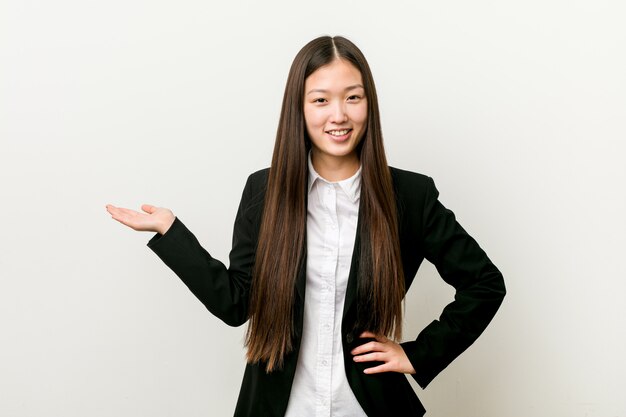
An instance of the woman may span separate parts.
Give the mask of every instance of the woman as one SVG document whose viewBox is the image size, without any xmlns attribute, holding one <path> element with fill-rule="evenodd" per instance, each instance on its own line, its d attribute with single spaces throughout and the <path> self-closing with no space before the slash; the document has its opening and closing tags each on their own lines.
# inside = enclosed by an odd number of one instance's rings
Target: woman
<svg viewBox="0 0 626 417">
<path fill-rule="evenodd" d="M 370 69 L 360 49 L 343 37 L 320 37 L 307 44 L 294 59 L 286 86 L 271 167 L 254 173 L 247 180 L 235 222 L 229 268 L 203 250 L 195 237 L 170 210 L 144 204 L 143 213 L 107 205 L 113 218 L 134 229 L 158 233 L 147 244 L 215 315 L 233 327 L 249 321 L 246 337 L 247 363 L 235 416 L 422 416 L 425 411 L 403 374 L 411 374 L 423 388 L 481 334 L 499 307 L 505 294 L 502 275 L 475 241 L 458 225 L 452 212 L 441 206 L 432 178 L 386 166 L 376 92 Z M 446 306 L 440 318 L 421 331 L 416 340 L 400 343 L 402 324 L 402 300 L 424 258 L 435 264 L 442 278 L 456 289 L 455 301 Z"/>
</svg>

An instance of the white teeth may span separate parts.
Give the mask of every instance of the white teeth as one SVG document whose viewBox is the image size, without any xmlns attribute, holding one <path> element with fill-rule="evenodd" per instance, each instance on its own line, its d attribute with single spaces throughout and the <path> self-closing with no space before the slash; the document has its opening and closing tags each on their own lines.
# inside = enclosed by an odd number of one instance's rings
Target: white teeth
<svg viewBox="0 0 626 417">
<path fill-rule="evenodd" d="M 342 136 L 348 133 L 349 131 L 349 129 L 345 129 L 343 130 L 336 130 L 328 131 L 328 133 L 334 136 Z"/>
</svg>

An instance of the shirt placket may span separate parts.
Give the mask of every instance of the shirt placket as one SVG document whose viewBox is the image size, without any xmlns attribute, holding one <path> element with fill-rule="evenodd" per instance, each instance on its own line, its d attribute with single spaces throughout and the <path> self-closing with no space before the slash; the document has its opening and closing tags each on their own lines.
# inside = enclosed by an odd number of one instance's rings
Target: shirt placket
<svg viewBox="0 0 626 417">
<path fill-rule="evenodd" d="M 339 231 L 337 215 L 337 201 L 336 189 L 333 184 L 325 183 L 320 198 L 324 211 L 324 259 L 322 271 L 322 294 L 320 298 L 320 311 L 318 327 L 318 346 L 317 365 L 318 381 L 316 390 L 318 399 L 316 410 L 316 417 L 331 417 L 331 409 L 332 369 L 333 335 L 335 312 L 336 282 L 336 271 L 338 259 L 339 241 Z"/>
</svg>

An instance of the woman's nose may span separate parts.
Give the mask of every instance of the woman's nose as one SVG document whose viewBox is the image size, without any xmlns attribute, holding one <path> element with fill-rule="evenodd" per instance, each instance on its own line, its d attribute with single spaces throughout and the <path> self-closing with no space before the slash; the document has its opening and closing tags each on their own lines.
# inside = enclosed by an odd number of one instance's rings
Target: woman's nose
<svg viewBox="0 0 626 417">
<path fill-rule="evenodd" d="M 338 124 L 342 123 L 346 121 L 347 121 L 347 114 L 344 103 L 336 103 L 333 107 L 331 117 L 331 121 Z"/>
</svg>

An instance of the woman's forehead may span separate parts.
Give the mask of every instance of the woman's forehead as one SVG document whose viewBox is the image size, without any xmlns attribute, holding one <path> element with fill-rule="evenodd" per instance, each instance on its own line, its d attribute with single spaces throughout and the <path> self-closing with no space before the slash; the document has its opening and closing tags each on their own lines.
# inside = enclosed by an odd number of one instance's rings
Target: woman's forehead
<svg viewBox="0 0 626 417">
<path fill-rule="evenodd" d="M 339 59 L 319 68 L 306 78 L 305 83 L 305 89 L 307 93 L 311 90 L 350 89 L 358 87 L 363 88 L 363 84 L 361 72 L 352 64 L 344 60 Z"/>
</svg>

